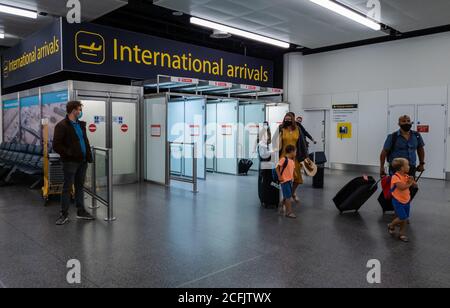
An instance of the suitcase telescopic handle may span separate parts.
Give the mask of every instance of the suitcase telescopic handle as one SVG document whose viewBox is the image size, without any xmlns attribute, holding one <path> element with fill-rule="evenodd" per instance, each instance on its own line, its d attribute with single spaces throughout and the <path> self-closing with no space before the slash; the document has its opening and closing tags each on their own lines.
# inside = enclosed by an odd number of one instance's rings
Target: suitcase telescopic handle
<svg viewBox="0 0 450 308">
<path fill-rule="evenodd" d="M 420 180 L 424 172 L 423 170 L 415 180 L 417 182 Z"/>
<path fill-rule="evenodd" d="M 372 190 L 374 187 L 378 187 L 378 184 L 381 182 L 382 178 L 378 180 L 371 188 Z"/>
</svg>

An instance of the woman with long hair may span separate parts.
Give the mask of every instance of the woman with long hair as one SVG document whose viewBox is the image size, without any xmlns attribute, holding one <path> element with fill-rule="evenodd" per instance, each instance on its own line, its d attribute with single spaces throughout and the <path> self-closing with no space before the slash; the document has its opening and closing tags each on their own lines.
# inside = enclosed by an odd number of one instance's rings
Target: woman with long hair
<svg viewBox="0 0 450 308">
<path fill-rule="evenodd" d="M 290 112 L 285 115 L 282 125 L 281 123 L 278 133 L 278 142 L 280 159 L 286 156 L 286 150 L 289 145 L 295 146 L 297 153 L 295 161 L 294 183 L 293 188 L 293 197 L 296 202 L 300 201 L 299 200 L 296 193 L 299 185 L 303 184 L 302 169 L 302 162 L 308 157 L 308 153 L 307 148 L 305 137 L 300 127 L 296 122 L 296 118 L 294 112 Z"/>
</svg>

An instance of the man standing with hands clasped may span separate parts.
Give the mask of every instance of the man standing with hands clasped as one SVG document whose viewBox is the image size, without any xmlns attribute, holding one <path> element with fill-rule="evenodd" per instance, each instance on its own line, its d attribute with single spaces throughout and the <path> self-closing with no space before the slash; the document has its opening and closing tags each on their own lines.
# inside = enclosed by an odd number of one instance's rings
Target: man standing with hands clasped
<svg viewBox="0 0 450 308">
<path fill-rule="evenodd" d="M 88 163 L 92 163 L 92 156 L 89 142 L 86 132 L 86 123 L 80 120 L 82 117 L 82 109 L 83 105 L 78 101 L 72 101 L 67 104 L 67 117 L 56 125 L 54 134 L 53 147 L 56 153 L 60 154 L 63 165 L 64 183 L 61 199 L 61 215 L 55 224 L 60 225 L 66 225 L 69 221 L 70 192 L 74 186 L 75 191 L 75 199 L 77 210 L 77 218 L 83 220 L 92 220 L 96 219 L 85 210 L 84 199 L 84 185 Z"/>
</svg>

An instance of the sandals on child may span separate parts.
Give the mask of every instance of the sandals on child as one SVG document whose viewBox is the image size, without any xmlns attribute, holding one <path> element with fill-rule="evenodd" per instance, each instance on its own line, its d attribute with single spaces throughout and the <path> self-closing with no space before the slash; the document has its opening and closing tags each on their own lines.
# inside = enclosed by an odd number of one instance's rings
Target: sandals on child
<svg viewBox="0 0 450 308">
<path fill-rule="evenodd" d="M 405 243 L 408 243 L 409 242 L 409 238 L 407 236 L 403 235 L 402 234 L 399 238 L 399 240 Z"/>
<path fill-rule="evenodd" d="M 395 236 L 395 232 L 396 230 L 394 225 L 394 227 L 389 224 L 388 226 L 388 230 L 389 234 L 393 236 L 394 234 Z"/>
<path fill-rule="evenodd" d="M 286 218 L 295 219 L 298 217 L 292 212 L 287 214 L 286 213 Z"/>
</svg>

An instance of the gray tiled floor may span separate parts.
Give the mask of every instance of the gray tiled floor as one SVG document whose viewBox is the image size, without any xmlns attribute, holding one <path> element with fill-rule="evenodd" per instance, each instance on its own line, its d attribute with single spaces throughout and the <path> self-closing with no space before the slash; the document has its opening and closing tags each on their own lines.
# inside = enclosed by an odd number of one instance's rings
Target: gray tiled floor
<svg viewBox="0 0 450 308">
<path fill-rule="evenodd" d="M 60 228 L 53 225 L 58 213 L 58 203 L 44 209 L 38 191 L 31 191 L 23 187 L 0 187 L 0 287 L 70 287 L 66 282 L 66 261 L 74 258 L 81 261 L 83 276 L 81 287 L 332 287 L 370 287 L 366 281 L 368 259 L 379 259 L 382 264 L 382 287 L 450 287 L 450 182 L 423 180 L 421 191 L 414 204 L 412 223 L 410 231 L 412 243 L 404 244 L 392 238 L 386 233 L 386 225 L 391 217 L 382 215 L 375 196 L 356 214 L 339 215 L 331 200 L 340 187 L 357 174 L 328 171 L 325 190 L 313 190 L 309 182 L 301 188 L 301 204 L 296 210 L 300 219 L 292 221 L 279 217 L 275 211 L 260 209 L 257 196 L 256 177 L 237 177 L 221 175 L 209 175 L 208 181 L 200 183 L 200 193 L 194 196 L 184 184 L 177 184 L 169 190 L 149 184 L 121 186 L 115 188 L 116 222 L 109 224 L 100 219 L 92 223 L 72 221 L 69 225 Z M 104 208 L 97 212 L 99 218 L 104 218 Z"/>
</svg>

